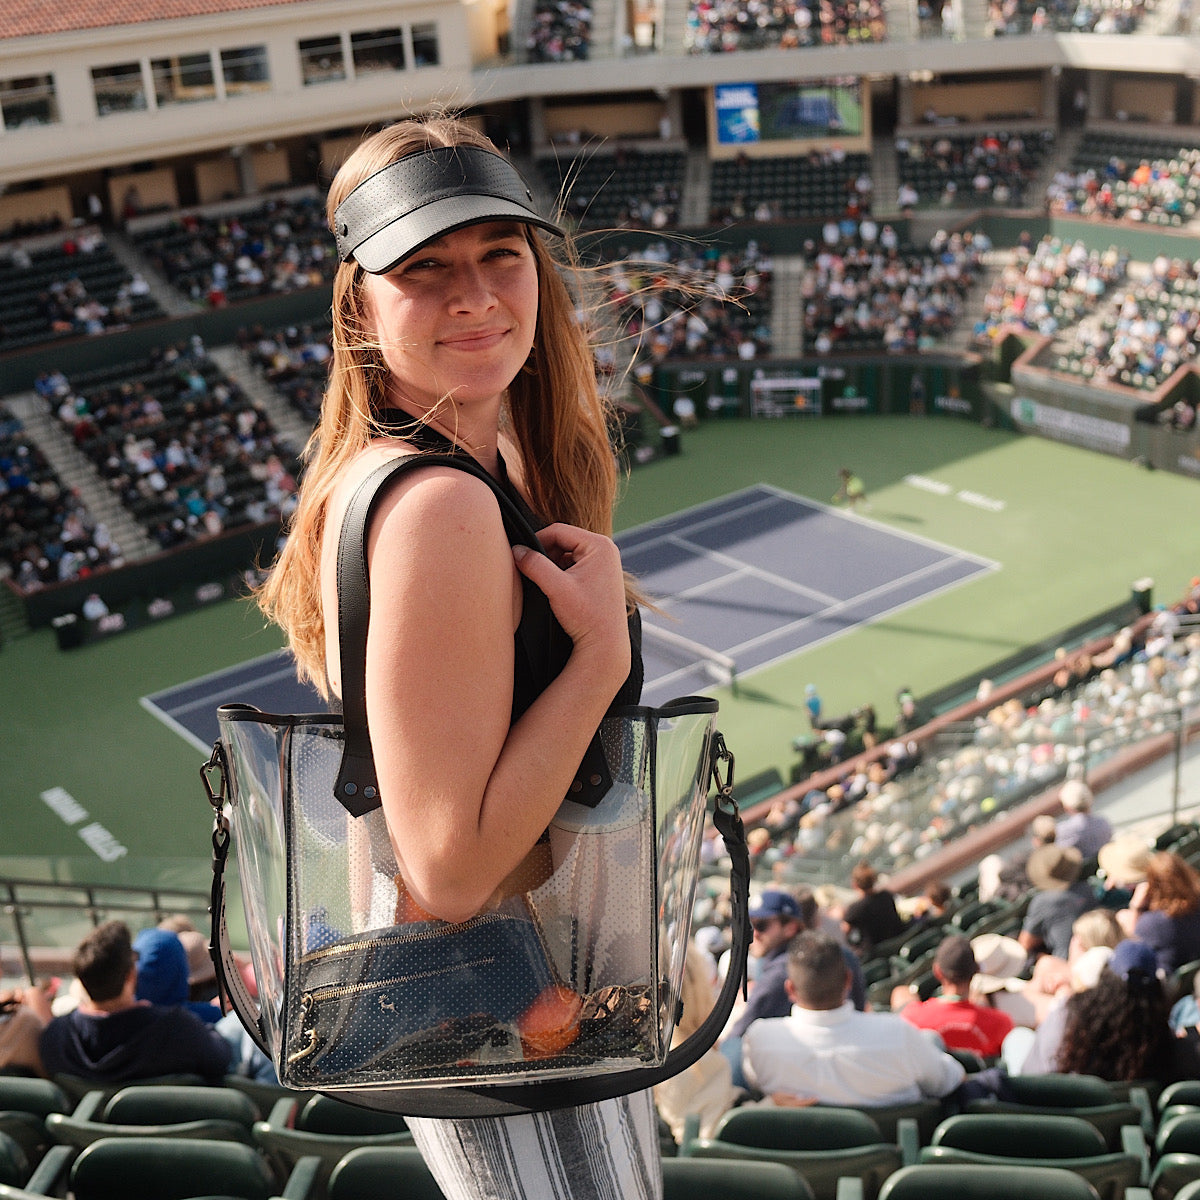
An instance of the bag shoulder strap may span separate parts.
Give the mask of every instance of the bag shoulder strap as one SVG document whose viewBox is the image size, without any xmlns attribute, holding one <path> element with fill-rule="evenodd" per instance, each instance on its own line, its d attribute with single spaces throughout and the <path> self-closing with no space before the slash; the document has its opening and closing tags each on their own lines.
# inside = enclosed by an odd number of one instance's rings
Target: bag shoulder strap
<svg viewBox="0 0 1200 1200">
<path fill-rule="evenodd" d="M 393 459 L 372 471 L 355 490 L 347 506 L 339 537 L 337 564 L 338 625 L 345 747 L 334 796 L 355 817 L 379 807 L 380 801 L 367 721 L 365 690 L 367 632 L 369 616 L 369 585 L 365 535 L 372 515 L 388 485 L 399 476 L 421 466 L 447 466 L 482 479 L 496 495 L 510 543 L 521 544 L 540 551 L 540 544 L 527 518 L 516 507 L 499 483 L 472 459 L 460 454 L 416 453 Z M 536 664 L 544 655 L 533 638 L 524 643 Z"/>
</svg>

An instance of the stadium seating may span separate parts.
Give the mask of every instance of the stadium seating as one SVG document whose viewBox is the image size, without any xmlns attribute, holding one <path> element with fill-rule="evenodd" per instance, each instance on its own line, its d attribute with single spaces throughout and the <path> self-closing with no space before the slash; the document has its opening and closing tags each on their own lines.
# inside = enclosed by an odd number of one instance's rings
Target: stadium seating
<svg viewBox="0 0 1200 1200">
<path fill-rule="evenodd" d="M 315 1176 L 309 1163 L 286 1178 L 276 1176 L 260 1153 L 242 1143 L 225 1141 L 181 1140 L 165 1137 L 143 1137 L 124 1139 L 101 1139 L 77 1154 L 67 1146 L 52 1147 L 27 1184 L 28 1195 L 57 1196 L 67 1193 L 75 1200 L 129 1200 L 133 1195 L 161 1200 L 308 1200 L 313 1194 Z"/>
<path fill-rule="evenodd" d="M 750 1107 L 734 1108 L 720 1120 L 711 1138 L 696 1138 L 687 1128 L 678 1153 L 681 1158 L 736 1159 L 752 1162 L 777 1162 L 789 1167 L 804 1178 L 817 1200 L 836 1200 L 839 1179 L 850 1175 L 861 1180 L 865 1200 L 873 1200 L 885 1178 L 903 1164 L 899 1145 L 885 1142 L 876 1124 L 863 1111 L 819 1106 L 803 1108 Z"/>
<path fill-rule="evenodd" d="M 85 231 L 78 235 L 65 235 L 60 244 L 24 251 L 18 243 L 0 247 L 0 353 L 66 337 L 97 334 L 166 315 L 149 293 L 132 294 L 133 277 L 100 235 Z"/>
<path fill-rule="evenodd" d="M 1122 1132 L 1125 1127 L 1136 1126 L 1148 1137 L 1153 1135 L 1155 1120 L 1148 1096 L 1142 1088 L 1136 1089 L 1135 1097 L 1126 1102 L 1119 1101 L 1108 1083 L 1094 1075 L 1016 1075 L 1007 1082 L 1012 1098 L 1001 1101 L 993 1098 L 968 1101 L 966 1112 L 1059 1115 L 1077 1116 L 1094 1126 L 1104 1139 L 1107 1149 L 1117 1151 L 1122 1149 Z"/>
<path fill-rule="evenodd" d="M 258 1114 L 249 1097 L 236 1090 L 222 1087 L 194 1086 L 135 1085 L 124 1087 L 107 1099 L 102 1092 L 93 1092 L 83 1098 L 72 1113 L 50 1113 L 46 1119 L 46 1130 L 56 1142 L 81 1149 L 103 1138 L 156 1137 L 239 1141 L 247 1145 L 252 1143 L 251 1130 Z"/>
<path fill-rule="evenodd" d="M 889 1177 L 880 1191 L 879 1200 L 1099 1200 L 1096 1190 L 1081 1176 L 1061 1168 L 1032 1166 L 983 1166 L 967 1165 L 907 1165 Z"/>
<path fill-rule="evenodd" d="M 0 1133 L 0 1182 L 12 1186 L 19 1186 L 28 1179 L 30 1172 L 30 1161 L 22 1147 L 15 1139 L 4 1133 Z"/>
<path fill-rule="evenodd" d="M 286 203 L 276 200 L 250 202 L 242 212 L 216 215 L 191 212 L 132 234 L 136 245 L 183 295 L 214 307 L 263 295 L 300 290 L 330 281 L 338 263 L 333 240 L 325 223 L 323 198 L 314 195 L 295 195 Z"/>
<path fill-rule="evenodd" d="M 1163 1117 L 1155 1134 L 1152 1150 L 1153 1165 L 1149 1180 L 1150 1191 L 1155 1200 L 1171 1200 L 1184 1185 L 1200 1179 L 1200 1112 L 1176 1112 Z"/>
<path fill-rule="evenodd" d="M 17 1143 L 30 1163 L 36 1163 L 51 1141 L 45 1129 L 45 1119 L 51 1114 L 64 1114 L 70 1110 L 71 1104 L 67 1096 L 57 1084 L 45 1079 L 0 1075 L 0 1132 Z"/>
<path fill-rule="evenodd" d="M 319 1165 L 319 1177 L 324 1181 L 346 1153 L 360 1146 L 384 1147 L 411 1146 L 413 1139 L 402 1117 L 347 1104 L 327 1096 L 315 1095 L 307 1098 L 279 1100 L 265 1121 L 257 1121 L 253 1127 L 253 1139 L 281 1175 L 291 1171 L 302 1158 L 315 1158 Z"/>
<path fill-rule="evenodd" d="M 1146 1183 L 1144 1143 L 1140 1128 L 1134 1128 L 1124 1150 L 1110 1153 L 1102 1134 L 1087 1121 L 1077 1116 L 966 1113 L 948 1117 L 937 1129 L 929 1146 L 920 1148 L 919 1162 L 929 1164 L 952 1163 L 986 1165 L 1058 1166 L 1075 1172 L 1089 1181 L 1103 1200 L 1121 1200 L 1126 1188 Z"/>
<path fill-rule="evenodd" d="M 592 146 L 578 151 L 561 150 L 556 156 L 539 158 L 537 168 L 544 188 L 583 228 L 617 228 L 662 229 L 677 227 L 686 166 L 686 154 L 681 150 L 634 147 L 617 151 Z"/>
</svg>

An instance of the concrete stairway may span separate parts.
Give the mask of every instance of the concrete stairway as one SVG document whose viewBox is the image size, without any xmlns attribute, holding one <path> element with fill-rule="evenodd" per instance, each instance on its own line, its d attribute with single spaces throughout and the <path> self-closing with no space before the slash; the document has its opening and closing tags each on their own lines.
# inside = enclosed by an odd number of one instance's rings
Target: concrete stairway
<svg viewBox="0 0 1200 1200">
<path fill-rule="evenodd" d="M 311 433 L 311 427 L 266 380 L 245 352 L 234 343 L 208 349 L 208 356 L 232 380 L 237 384 L 251 401 L 260 406 L 267 414 L 279 436 L 295 454 L 299 454 Z"/>
<path fill-rule="evenodd" d="M 64 487 L 76 491 L 92 518 L 105 523 L 126 560 L 132 560 L 160 552 L 159 548 L 126 510 L 98 474 L 93 465 L 76 447 L 58 422 L 47 410 L 46 403 L 33 391 L 9 397 L 4 401 L 10 411 L 21 420 L 26 435 L 45 455 Z"/>
</svg>

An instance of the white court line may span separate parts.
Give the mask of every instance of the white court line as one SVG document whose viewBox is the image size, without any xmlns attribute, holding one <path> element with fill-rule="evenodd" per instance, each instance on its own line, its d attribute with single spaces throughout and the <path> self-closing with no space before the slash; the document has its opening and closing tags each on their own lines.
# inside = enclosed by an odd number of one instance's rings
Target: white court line
<svg viewBox="0 0 1200 1200">
<path fill-rule="evenodd" d="M 206 756 L 210 754 L 212 747 L 174 719 L 147 697 L 141 697 L 139 703 L 144 709 L 167 728 L 173 731 Z"/>
<path fill-rule="evenodd" d="M 728 579 L 741 575 L 752 576 L 769 583 L 785 591 L 811 598 L 823 604 L 829 605 L 837 603 L 837 598 L 776 574 L 766 569 L 728 555 L 721 551 L 714 551 L 679 538 L 676 543 L 697 558 L 721 562 L 736 568 L 721 578 Z M 701 588 L 707 589 L 706 583 L 676 594 L 671 598 L 698 593 Z"/>
<path fill-rule="evenodd" d="M 801 652 L 806 652 L 845 636 L 869 627 L 894 614 L 914 605 L 926 601 L 974 580 L 978 575 L 949 581 L 944 585 L 883 610 L 869 618 L 832 631 L 825 636 L 802 646 L 786 650 L 775 657 L 744 670 L 739 667 L 738 676 L 740 682 L 762 671 L 784 662 Z M 999 563 L 984 563 L 984 572 L 989 574 L 1002 569 Z"/>
<path fill-rule="evenodd" d="M 734 656 L 781 636 L 801 629 L 824 618 L 834 616 L 865 600 L 884 595 L 901 585 L 916 581 L 935 573 L 949 564 L 944 561 L 927 566 L 844 600 L 835 603 L 817 613 L 802 618 L 728 648 L 726 652 Z M 875 622 L 882 615 L 922 601 L 944 589 L 939 589 L 908 598 L 882 613 L 854 623 L 864 626 Z M 953 580 L 949 586 L 965 583 L 968 579 Z"/>
<path fill-rule="evenodd" d="M 936 549 L 951 557 L 976 562 L 989 567 L 999 566 L 994 561 L 925 536 L 902 530 L 854 512 L 789 492 L 774 485 L 763 483 L 758 486 L 777 495 L 846 519 L 855 521 L 886 532 L 891 536 Z"/>
<path fill-rule="evenodd" d="M 211 752 L 212 746 L 205 742 L 163 709 L 150 696 L 144 696 L 139 699 L 140 706 L 163 725 L 180 736 L 207 756 Z M 235 672 L 242 672 L 258 663 L 265 663 L 278 657 L 279 652 L 272 652 L 230 668 L 218 669 L 172 688 L 164 689 L 156 694 L 194 688 L 226 677 Z M 293 665 L 255 677 L 256 681 L 271 682 L 280 679 L 295 679 L 295 671 Z M 195 711 L 208 706 L 215 707 L 211 693 L 201 698 L 179 706 L 174 710 L 181 714 Z"/>
</svg>

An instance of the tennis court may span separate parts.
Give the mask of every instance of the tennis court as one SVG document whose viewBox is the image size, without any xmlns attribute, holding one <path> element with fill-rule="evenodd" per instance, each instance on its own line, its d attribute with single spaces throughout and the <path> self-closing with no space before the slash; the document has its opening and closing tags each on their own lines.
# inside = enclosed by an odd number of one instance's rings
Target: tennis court
<svg viewBox="0 0 1200 1200">
<path fill-rule="evenodd" d="M 717 685 L 722 728 L 743 779 L 775 767 L 786 779 L 795 759 L 791 740 L 807 727 L 803 687 L 813 681 L 831 714 L 874 702 L 886 723 L 900 684 L 921 694 L 977 671 L 1129 595 L 1129 581 L 1148 574 L 1156 579 L 1155 597 L 1170 598 L 1197 572 L 1194 547 L 1179 519 L 1194 503 L 1196 482 L 1057 444 L 953 421 L 869 420 L 717 422 L 686 435 L 682 454 L 636 470 L 621 492 L 618 539 L 648 594 L 662 599 L 663 615 L 647 614 L 647 622 L 736 658 L 738 693 Z M 247 602 L 227 601 L 72 651 L 59 650 L 49 629 L 0 648 L 0 719 L 7 737 L 0 765 L 7 834 L 0 858 L 11 877 L 207 887 L 211 817 L 197 771 L 210 749 L 215 703 L 237 699 L 288 712 L 322 707 L 298 691 L 277 631 Z M 714 675 L 650 635 L 648 699 L 715 686 Z M 872 509 L 861 517 L 828 505 L 842 463 L 852 464 L 869 486 Z M 167 718 L 146 710 L 149 696 Z"/>
<path fill-rule="evenodd" d="M 731 669 L 740 677 L 996 568 L 995 563 L 760 484 L 618 535 L 624 562 L 662 612 L 646 617 L 644 701 L 651 705 L 728 682 Z M 283 651 L 158 692 L 141 700 L 143 706 L 203 752 L 217 736 L 215 707 L 234 698 L 269 712 L 319 712 L 325 707 L 316 693 L 298 682 L 289 655 Z"/>
</svg>

